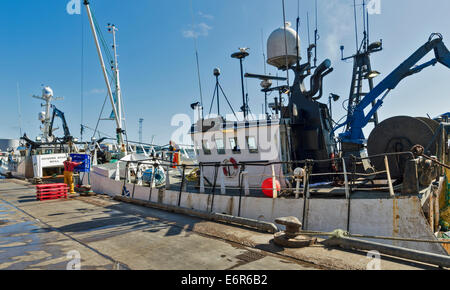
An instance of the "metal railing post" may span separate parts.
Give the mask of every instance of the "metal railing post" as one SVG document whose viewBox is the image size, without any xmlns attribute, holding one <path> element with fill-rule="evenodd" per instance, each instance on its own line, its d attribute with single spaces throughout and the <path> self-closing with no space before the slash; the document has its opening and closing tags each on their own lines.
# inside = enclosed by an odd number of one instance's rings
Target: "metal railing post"
<svg viewBox="0 0 450 290">
<path fill-rule="evenodd" d="M 274 165 L 271 166 L 272 170 L 272 183 L 273 195 L 273 199 L 275 199 L 279 196 L 278 195 L 276 184 L 276 180 L 275 169 Z"/>
<path fill-rule="evenodd" d="M 166 170 L 166 190 L 170 190 L 171 183 L 170 180 L 170 165 L 167 165 Z"/>
<path fill-rule="evenodd" d="M 224 169 L 222 168 L 219 169 L 219 171 L 220 171 L 219 175 L 220 173 L 220 180 L 221 190 L 221 194 L 224 195 L 226 194 L 225 179 L 225 175 L 223 171 L 224 170 L 220 170 L 221 169 Z"/>
<path fill-rule="evenodd" d="M 204 171 L 203 164 L 201 163 L 199 164 L 200 176 L 200 193 L 203 193 L 204 195 L 205 191 L 204 174 Z"/>
<path fill-rule="evenodd" d="M 116 170 L 115 177 L 115 181 L 120 181 L 120 163 L 118 160 L 116 163 Z"/>
<path fill-rule="evenodd" d="M 150 186 L 149 201 L 151 201 L 153 186 L 154 188 L 154 180 L 156 168 L 154 164 L 152 164 L 152 176 L 150 182 Z"/>
<path fill-rule="evenodd" d="M 215 172 L 214 181 L 212 189 L 212 196 L 210 212 L 212 212 L 213 211 L 215 195 L 215 189 L 217 184 L 218 170 L 220 164 L 215 163 L 217 164 L 214 165 L 215 169 Z"/>
<path fill-rule="evenodd" d="M 186 166 L 184 163 L 182 166 L 183 170 L 182 174 L 182 178 L 180 186 L 179 194 L 178 199 L 178 206 L 182 205 L 181 204 L 181 197 L 183 189 L 183 188 L 185 181 L 185 174 Z"/>
<path fill-rule="evenodd" d="M 309 181 L 312 168 L 311 169 L 310 161 L 306 160 L 305 164 L 305 168 L 304 187 L 303 194 L 304 202 L 303 207 L 302 226 L 302 230 L 306 230 L 307 228 L 308 219 L 309 205 L 309 198 L 310 194 L 309 189 Z"/>
<path fill-rule="evenodd" d="M 384 160 L 385 166 L 388 182 L 390 197 L 395 197 L 395 195 L 393 187 L 390 173 L 389 164 L 387 156 L 385 156 Z"/>
<path fill-rule="evenodd" d="M 242 194 L 242 172 L 244 171 L 245 167 L 245 165 L 241 165 L 238 177 L 239 189 L 239 199 L 238 212 L 238 216 L 239 218 L 241 214 L 241 210 Z"/>
</svg>

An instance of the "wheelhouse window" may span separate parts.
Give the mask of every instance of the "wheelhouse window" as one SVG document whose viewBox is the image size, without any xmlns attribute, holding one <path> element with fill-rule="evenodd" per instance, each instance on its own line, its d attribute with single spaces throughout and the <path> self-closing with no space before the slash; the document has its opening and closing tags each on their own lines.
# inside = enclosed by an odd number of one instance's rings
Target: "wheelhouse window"
<svg viewBox="0 0 450 290">
<path fill-rule="evenodd" d="M 232 138 L 229 139 L 230 146 L 232 150 L 233 153 L 236 154 L 240 154 L 241 152 L 240 148 L 238 144 L 238 138 L 236 137 Z"/>
<path fill-rule="evenodd" d="M 250 153 L 258 153 L 258 149 L 256 141 L 256 138 L 254 137 L 248 137 L 246 138 L 247 140 L 247 145 Z"/>
<path fill-rule="evenodd" d="M 215 141 L 217 152 L 220 155 L 224 155 L 225 153 L 225 147 L 224 140 L 222 139 L 216 139 Z"/>
<path fill-rule="evenodd" d="M 203 140 L 202 142 L 202 146 L 203 152 L 205 155 L 211 155 L 211 151 L 209 143 L 207 140 Z"/>
</svg>

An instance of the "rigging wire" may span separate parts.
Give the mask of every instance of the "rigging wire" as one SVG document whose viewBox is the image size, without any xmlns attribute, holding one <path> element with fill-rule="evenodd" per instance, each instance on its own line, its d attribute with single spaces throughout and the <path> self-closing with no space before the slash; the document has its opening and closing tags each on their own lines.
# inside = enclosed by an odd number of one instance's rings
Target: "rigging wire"
<svg viewBox="0 0 450 290">
<path fill-rule="evenodd" d="M 105 57 L 108 62 L 110 69 L 106 70 L 107 73 L 110 78 L 110 86 L 113 87 L 118 81 L 115 74 L 111 71 L 114 69 L 113 65 L 114 63 L 113 58 L 114 60 L 113 53 L 110 47 L 107 42 L 95 16 L 92 11 L 92 16 L 96 31 L 99 37 L 100 43 L 105 53 Z M 124 102 L 122 97 L 121 107 L 122 111 L 123 118 L 121 126 L 123 126 L 125 133 L 125 137 L 127 141 L 127 147 L 128 145 L 128 137 L 126 133 L 127 129 L 125 119 L 126 121 L 124 106 Z M 103 104 L 99 117 L 97 121 L 96 128 L 94 131 L 94 137 L 98 130 L 99 123 L 105 107 L 108 95 L 107 95 Z M 117 91 L 112 94 L 116 103 L 117 101 Z"/>
<path fill-rule="evenodd" d="M 285 4 L 285 0 L 282 0 L 283 19 L 284 31 L 285 52 L 286 64 L 287 83 L 287 86 L 290 87 L 289 71 L 288 62 L 288 55 L 287 40 L 286 21 Z"/>
<path fill-rule="evenodd" d="M 18 108 L 19 126 L 19 137 L 22 137 L 22 119 L 21 104 L 20 91 L 19 82 L 17 82 L 17 92 L 18 104 Z"/>
<path fill-rule="evenodd" d="M 108 93 L 105 97 L 104 104 L 103 102 L 102 108 L 100 112 L 99 117 L 97 121 L 93 136 L 91 137 L 94 138 L 96 133 L 97 133 L 97 131 L 103 112 L 108 96 Z"/>
<path fill-rule="evenodd" d="M 194 32 L 193 38 L 194 42 L 194 46 L 196 59 L 197 73 L 198 77 L 198 81 L 200 96 L 200 101 L 202 108 L 203 106 L 203 95 L 201 81 L 200 69 L 199 62 L 198 46 L 197 41 L 197 37 Z M 195 20 L 194 16 L 192 0 L 190 0 L 190 9 L 192 20 L 192 29 L 196 28 L 195 27 Z"/>
<path fill-rule="evenodd" d="M 84 95 L 84 20 L 82 16 L 81 19 L 81 75 L 80 82 L 81 80 L 80 88 L 81 86 L 80 92 L 81 104 L 81 121 L 80 136 L 81 142 L 83 141 L 83 137 L 84 129 L 83 125 L 84 123 L 84 99 L 83 101 Z"/>
<path fill-rule="evenodd" d="M 101 29 L 97 21 L 93 12 L 92 11 L 92 16 L 95 28 L 99 37 L 100 43 L 103 48 L 104 53 L 108 63 L 110 69 L 113 62 L 113 57 L 110 48 L 105 39 Z M 116 78 L 114 74 L 113 74 L 108 70 L 106 70 L 106 71 L 108 75 L 112 80 L 116 81 Z"/>
</svg>

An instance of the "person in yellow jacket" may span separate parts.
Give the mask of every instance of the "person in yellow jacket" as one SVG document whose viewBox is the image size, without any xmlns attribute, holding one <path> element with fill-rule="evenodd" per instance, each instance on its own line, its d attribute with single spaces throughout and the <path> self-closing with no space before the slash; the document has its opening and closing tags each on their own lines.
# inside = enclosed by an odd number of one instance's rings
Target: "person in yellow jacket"
<svg viewBox="0 0 450 290">
<path fill-rule="evenodd" d="M 70 190 L 70 194 L 74 194 L 75 193 L 74 189 L 74 185 L 73 174 L 75 167 L 79 166 L 80 165 L 84 163 L 82 162 L 72 162 L 72 158 L 70 157 L 68 157 L 66 161 L 64 163 L 64 183 L 67 184 Z"/>
</svg>

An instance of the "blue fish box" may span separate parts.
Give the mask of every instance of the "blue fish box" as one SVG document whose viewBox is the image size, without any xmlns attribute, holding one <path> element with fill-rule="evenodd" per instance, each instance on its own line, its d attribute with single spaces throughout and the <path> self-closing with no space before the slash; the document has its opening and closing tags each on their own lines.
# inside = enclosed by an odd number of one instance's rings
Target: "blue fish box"
<svg viewBox="0 0 450 290">
<path fill-rule="evenodd" d="M 75 171 L 78 172 L 90 172 L 90 155 L 82 154 L 70 154 L 70 158 L 71 157 L 73 162 L 82 162 L 84 163 L 80 165 L 76 167 L 75 166 Z"/>
</svg>

